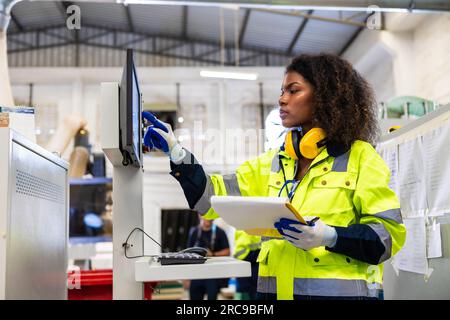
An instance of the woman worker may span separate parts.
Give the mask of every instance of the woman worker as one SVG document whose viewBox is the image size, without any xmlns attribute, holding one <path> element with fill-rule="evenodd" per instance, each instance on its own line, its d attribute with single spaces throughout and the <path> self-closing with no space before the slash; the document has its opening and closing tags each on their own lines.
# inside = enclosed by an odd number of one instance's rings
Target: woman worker
<svg viewBox="0 0 450 320">
<path fill-rule="evenodd" d="M 305 225 L 296 220 L 282 219 L 274 224 L 283 238 L 269 239 L 263 243 L 258 257 L 259 267 L 257 292 L 260 299 L 371 299 L 379 297 L 383 273 L 382 263 L 397 253 L 404 244 L 406 233 L 402 220 L 399 202 L 395 194 L 388 186 L 390 175 L 389 169 L 373 147 L 378 135 L 377 110 L 374 94 L 368 84 L 353 68 L 348 62 L 334 55 L 322 54 L 318 55 L 301 55 L 293 59 L 286 69 L 279 98 L 280 114 L 283 126 L 289 129 L 284 144 L 240 165 L 233 175 L 207 175 L 191 153 L 180 146 L 169 125 L 160 122 L 150 113 L 145 112 L 143 116 L 153 124 L 147 131 L 143 143 L 151 148 L 163 149 L 171 158 L 171 175 L 179 181 L 190 206 L 205 217 L 211 219 L 219 217 L 211 207 L 210 198 L 214 195 L 266 196 L 289 196 L 291 203 L 309 223 Z"/>
</svg>

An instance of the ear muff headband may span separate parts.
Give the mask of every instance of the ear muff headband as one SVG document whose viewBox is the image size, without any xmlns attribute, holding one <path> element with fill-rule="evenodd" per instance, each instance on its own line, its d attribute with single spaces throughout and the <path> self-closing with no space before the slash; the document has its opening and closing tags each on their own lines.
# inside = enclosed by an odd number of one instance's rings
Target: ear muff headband
<svg viewBox="0 0 450 320">
<path fill-rule="evenodd" d="M 296 157 L 296 159 L 300 159 L 302 156 L 302 154 L 300 148 L 300 144 L 302 140 L 302 135 L 301 131 L 295 130 L 293 131 L 292 132 L 292 139 L 293 147 Z"/>
<path fill-rule="evenodd" d="M 295 160 L 298 159 L 295 151 L 294 148 L 293 138 L 292 131 L 288 131 L 285 138 L 285 150 L 288 155 Z"/>
</svg>

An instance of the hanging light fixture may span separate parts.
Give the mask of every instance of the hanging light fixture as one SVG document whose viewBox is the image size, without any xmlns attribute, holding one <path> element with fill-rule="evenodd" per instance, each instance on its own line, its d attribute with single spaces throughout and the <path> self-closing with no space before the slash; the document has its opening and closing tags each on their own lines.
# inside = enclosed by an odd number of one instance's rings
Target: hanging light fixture
<svg viewBox="0 0 450 320">
<path fill-rule="evenodd" d="M 221 48 L 220 52 L 221 60 L 221 70 L 200 70 L 200 77 L 213 78 L 226 79 L 243 80 L 247 80 L 252 81 L 257 80 L 259 75 L 256 73 L 235 71 L 229 70 L 231 71 L 226 70 L 224 66 L 225 62 L 225 23 L 223 13 L 223 9 L 230 9 L 235 11 L 235 35 L 234 33 L 235 41 L 235 56 L 236 67 L 240 66 L 239 65 L 239 43 L 238 18 L 239 6 L 233 5 L 235 6 L 223 7 L 219 7 L 220 13 L 220 44 Z"/>
<path fill-rule="evenodd" d="M 243 72 L 222 71 L 214 70 L 202 70 L 200 71 L 200 75 L 201 77 L 214 78 L 231 79 L 240 80 L 257 80 L 259 76 L 257 73 Z"/>
</svg>

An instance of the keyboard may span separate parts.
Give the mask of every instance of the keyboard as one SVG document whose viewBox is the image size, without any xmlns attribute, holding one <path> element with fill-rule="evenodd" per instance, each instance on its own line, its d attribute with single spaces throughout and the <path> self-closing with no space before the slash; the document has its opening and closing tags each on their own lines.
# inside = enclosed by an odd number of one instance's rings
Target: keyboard
<svg viewBox="0 0 450 320">
<path fill-rule="evenodd" d="M 158 262 L 160 262 L 162 266 L 163 265 L 167 265 L 188 264 L 202 264 L 208 259 L 200 254 L 194 253 L 172 252 L 168 252 L 170 253 L 161 253 L 157 258 Z"/>
</svg>

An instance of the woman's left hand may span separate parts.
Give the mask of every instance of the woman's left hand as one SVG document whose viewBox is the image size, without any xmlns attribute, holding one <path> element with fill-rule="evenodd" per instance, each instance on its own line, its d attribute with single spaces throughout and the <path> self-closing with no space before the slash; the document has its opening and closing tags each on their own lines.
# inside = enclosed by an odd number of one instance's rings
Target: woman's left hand
<svg viewBox="0 0 450 320">
<path fill-rule="evenodd" d="M 275 227 L 284 239 L 288 241 L 295 246 L 302 249 L 307 250 L 318 247 L 323 246 L 333 247 L 335 245 L 337 238 L 337 234 L 335 228 L 327 225 L 319 219 L 306 225 L 298 221 L 285 218 L 282 218 L 274 224 Z"/>
</svg>

